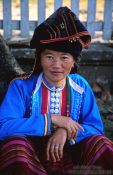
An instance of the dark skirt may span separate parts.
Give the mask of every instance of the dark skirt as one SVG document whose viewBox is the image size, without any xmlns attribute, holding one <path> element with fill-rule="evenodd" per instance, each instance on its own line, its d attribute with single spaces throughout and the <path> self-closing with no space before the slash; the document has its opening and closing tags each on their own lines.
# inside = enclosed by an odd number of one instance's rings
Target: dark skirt
<svg viewBox="0 0 113 175">
<path fill-rule="evenodd" d="M 17 137 L 12 137 L 2 142 L 0 146 L 0 175 L 40 175 L 55 174 L 59 175 L 63 174 L 81 175 L 104 174 L 109 175 L 113 174 L 113 144 L 109 139 L 102 135 L 95 135 L 89 137 L 78 143 L 72 146 L 68 145 L 65 146 L 64 151 L 64 155 L 61 161 L 55 162 L 47 161 L 46 158 L 46 153 L 45 153 L 47 141 L 48 141 L 48 137 L 23 137 L 15 136 Z"/>
</svg>

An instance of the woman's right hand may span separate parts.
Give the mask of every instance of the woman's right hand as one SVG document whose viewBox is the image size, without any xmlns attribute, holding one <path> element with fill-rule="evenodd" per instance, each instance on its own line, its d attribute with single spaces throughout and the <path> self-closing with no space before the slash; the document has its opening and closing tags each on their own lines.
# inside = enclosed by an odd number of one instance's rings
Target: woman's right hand
<svg viewBox="0 0 113 175">
<path fill-rule="evenodd" d="M 59 161 L 60 161 L 63 156 L 63 152 L 64 146 L 66 142 L 67 138 L 67 131 L 63 128 L 57 128 L 56 130 L 51 136 L 48 141 L 48 142 L 46 150 L 47 160 L 51 161 L 50 160 L 54 162 Z"/>
<path fill-rule="evenodd" d="M 78 133 L 78 129 L 82 130 L 84 133 L 84 130 L 81 125 L 73 120 L 69 117 L 62 116 L 58 115 L 51 115 L 52 123 L 53 124 L 58 127 L 65 128 L 67 131 L 68 139 L 70 140 L 76 138 Z"/>
</svg>

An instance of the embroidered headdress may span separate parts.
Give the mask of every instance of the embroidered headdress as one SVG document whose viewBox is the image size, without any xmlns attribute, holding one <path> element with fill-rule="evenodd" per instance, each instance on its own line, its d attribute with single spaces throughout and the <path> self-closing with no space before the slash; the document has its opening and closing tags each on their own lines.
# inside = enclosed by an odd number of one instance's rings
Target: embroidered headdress
<svg viewBox="0 0 113 175">
<path fill-rule="evenodd" d="M 33 36 L 30 43 L 31 48 L 35 48 L 38 50 L 42 48 L 46 48 L 58 51 L 65 51 L 71 53 L 72 55 L 75 54 L 75 56 L 79 56 L 81 52 L 82 48 L 88 48 L 89 45 L 91 40 L 91 37 L 84 25 L 83 25 L 77 17 L 69 8 L 65 7 L 60 7 L 59 9 L 55 11 L 52 15 L 37 27 L 36 28 Z"/>
</svg>

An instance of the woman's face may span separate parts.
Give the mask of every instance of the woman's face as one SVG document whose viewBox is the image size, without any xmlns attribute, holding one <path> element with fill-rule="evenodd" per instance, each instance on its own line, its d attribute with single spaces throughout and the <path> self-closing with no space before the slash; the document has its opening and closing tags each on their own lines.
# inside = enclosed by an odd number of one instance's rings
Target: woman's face
<svg viewBox="0 0 113 175">
<path fill-rule="evenodd" d="M 48 49 L 44 50 L 41 54 L 41 64 L 45 77 L 47 80 L 49 82 L 54 85 L 60 84 L 60 82 L 62 82 L 70 72 L 72 68 L 74 65 L 75 61 L 72 55 L 68 53 L 55 51 L 49 50 Z"/>
</svg>

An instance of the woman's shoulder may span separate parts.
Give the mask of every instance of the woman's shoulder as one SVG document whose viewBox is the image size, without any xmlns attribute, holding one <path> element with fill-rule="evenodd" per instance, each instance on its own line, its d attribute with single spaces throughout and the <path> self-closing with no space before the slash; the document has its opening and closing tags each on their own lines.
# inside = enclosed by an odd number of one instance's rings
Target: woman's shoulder
<svg viewBox="0 0 113 175">
<path fill-rule="evenodd" d="M 25 89 L 32 88 L 35 86 L 38 76 L 34 75 L 25 75 L 15 78 L 11 81 L 9 86 L 14 86 L 22 88 L 27 88 Z"/>
<path fill-rule="evenodd" d="M 84 77 L 79 74 L 75 73 L 76 74 L 69 74 L 69 78 L 73 80 L 76 84 L 83 88 L 86 88 L 84 87 L 88 86 L 89 83 L 88 82 Z"/>
</svg>

